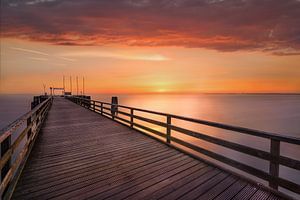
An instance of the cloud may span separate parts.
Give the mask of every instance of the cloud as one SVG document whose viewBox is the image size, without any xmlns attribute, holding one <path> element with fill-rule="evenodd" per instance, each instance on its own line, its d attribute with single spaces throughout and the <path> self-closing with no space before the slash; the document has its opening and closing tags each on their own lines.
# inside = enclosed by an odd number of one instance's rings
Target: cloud
<svg viewBox="0 0 300 200">
<path fill-rule="evenodd" d="M 73 62 L 77 60 L 69 58 L 59 56 L 58 58 L 62 59 L 63 60 Z"/>
<path fill-rule="evenodd" d="M 28 57 L 28 59 L 40 61 L 47 61 L 50 59 L 38 57 Z"/>
<path fill-rule="evenodd" d="M 26 1 L 25 3 L 28 5 L 34 5 L 39 3 L 52 2 L 57 1 L 55 0 L 33 0 L 31 1 Z"/>
<path fill-rule="evenodd" d="M 53 63 L 53 65 L 58 66 L 68 66 L 66 64 L 60 63 Z"/>
<path fill-rule="evenodd" d="M 65 56 L 79 58 L 112 58 L 116 59 L 135 60 L 155 61 L 165 61 L 170 59 L 162 55 L 156 54 L 137 54 L 133 55 L 124 53 L 120 53 L 104 51 L 81 51 L 79 52 L 67 52 L 62 54 L 62 56 Z"/>
<path fill-rule="evenodd" d="M 10 49 L 11 49 L 23 52 L 36 54 L 45 56 L 49 56 L 49 54 L 39 51 L 28 49 L 21 48 L 17 47 L 10 47 Z"/>
<path fill-rule="evenodd" d="M 57 58 L 61 59 L 65 61 L 73 62 L 77 60 L 65 57 L 49 54 L 41 51 L 36 50 L 28 49 L 17 47 L 10 47 L 10 49 L 18 51 L 27 53 L 40 55 L 49 57 L 53 57 L 53 56 Z M 30 57 L 29 58 L 29 59 L 36 60 L 49 60 L 46 58 Z"/>
<path fill-rule="evenodd" d="M 292 49 L 293 54 L 300 52 L 300 2 L 296 0 L 196 0 L 144 0 L 140 1 L 132 0 L 116 0 L 112 1 L 94 0 L 26 0 L 22 1 L 16 0 L 4 1 L 2 8 L 3 13 L 1 22 L 2 32 L 2 37 L 11 37 L 60 45 L 106 45 L 117 44 L 133 46 L 178 46 L 190 48 L 201 48 L 214 49 L 220 51 L 235 51 L 242 50 L 276 52 L 275 54 L 285 54 L 285 49 Z"/>
</svg>

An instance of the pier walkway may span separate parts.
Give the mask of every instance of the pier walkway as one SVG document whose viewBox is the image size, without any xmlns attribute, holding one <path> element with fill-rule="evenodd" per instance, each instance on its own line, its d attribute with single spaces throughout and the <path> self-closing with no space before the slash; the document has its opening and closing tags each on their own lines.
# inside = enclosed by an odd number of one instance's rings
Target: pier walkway
<svg viewBox="0 0 300 200">
<path fill-rule="evenodd" d="M 13 194 L 12 199 L 120 199 L 243 199 L 283 199 L 283 198 L 259 186 L 204 162 L 200 161 L 145 135 L 77 105 L 64 98 L 54 98 L 52 107 L 37 139 Z"/>
</svg>

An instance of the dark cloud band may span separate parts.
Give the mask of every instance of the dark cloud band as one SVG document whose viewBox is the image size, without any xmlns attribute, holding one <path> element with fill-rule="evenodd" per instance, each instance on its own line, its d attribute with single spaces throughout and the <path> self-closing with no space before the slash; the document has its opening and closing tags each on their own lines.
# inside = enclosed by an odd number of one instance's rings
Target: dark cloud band
<svg viewBox="0 0 300 200">
<path fill-rule="evenodd" d="M 138 46 L 180 46 L 192 48 L 202 48 L 215 49 L 221 51 L 254 50 L 267 51 L 279 55 L 295 55 L 300 54 L 300 1 L 296 0 L 160 0 L 110 0 L 26 0 L 4 0 L 2 4 L 1 31 L 2 37 L 14 37 L 63 45 L 93 45 L 122 44 Z"/>
</svg>

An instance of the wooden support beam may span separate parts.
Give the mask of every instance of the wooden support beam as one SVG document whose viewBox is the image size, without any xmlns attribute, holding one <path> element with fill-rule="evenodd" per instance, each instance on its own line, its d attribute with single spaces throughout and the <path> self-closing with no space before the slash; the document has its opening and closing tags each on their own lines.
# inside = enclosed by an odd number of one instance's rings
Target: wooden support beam
<svg viewBox="0 0 300 200">
<path fill-rule="evenodd" d="M 131 107 L 130 112 L 130 127 L 133 128 L 133 124 L 134 122 L 133 121 L 134 117 L 133 119 L 134 113 L 134 111 Z"/>
<path fill-rule="evenodd" d="M 272 159 L 271 158 L 269 169 L 269 173 L 272 177 L 276 177 L 276 179 L 279 175 L 279 166 L 280 148 L 280 141 L 275 139 L 271 139 L 270 150 L 271 155 Z M 276 180 L 274 179 L 269 181 L 269 186 L 274 189 L 278 190 L 278 184 Z"/>
<path fill-rule="evenodd" d="M 171 115 L 167 115 L 167 126 L 166 137 L 166 141 L 169 145 L 171 142 Z"/>
</svg>

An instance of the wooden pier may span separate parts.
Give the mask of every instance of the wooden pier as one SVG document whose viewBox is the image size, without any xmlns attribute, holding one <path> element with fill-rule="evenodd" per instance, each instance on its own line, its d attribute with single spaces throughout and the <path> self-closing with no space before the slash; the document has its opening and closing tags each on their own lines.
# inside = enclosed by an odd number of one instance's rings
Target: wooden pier
<svg viewBox="0 0 300 200">
<path fill-rule="evenodd" d="M 299 185 L 279 177 L 279 165 L 284 165 L 297 170 L 300 169 L 299 161 L 280 155 L 280 142 L 284 141 L 296 145 L 300 145 L 300 140 L 296 138 L 290 138 L 209 122 L 172 115 L 123 106 L 130 112 L 119 111 L 117 116 L 111 115 L 108 103 L 100 102 L 78 98 L 69 98 L 56 97 L 44 101 L 32 111 L 15 122 L 2 133 L 1 140 L 1 194 L 4 199 L 127 199 L 255 199 L 291 199 L 290 197 L 277 191 L 278 186 L 284 187 L 296 193 L 300 193 Z M 267 152 L 240 145 L 190 131 L 170 124 L 173 117 L 214 126 L 270 139 L 271 143 L 271 151 Z M 193 145 L 172 136 L 171 130 L 180 131 L 195 137 L 258 157 L 270 161 L 270 172 L 266 173 L 254 168 Z M 270 187 L 264 186 L 192 155 L 171 144 L 174 142 L 183 145 L 218 160 L 268 181 Z M 161 122 L 136 115 L 136 111 L 153 113 L 166 116 L 166 122 Z M 166 133 L 162 133 L 135 122 L 134 118 L 166 127 Z M 21 132 L 21 136 L 13 142 L 11 138 L 12 133 L 20 123 L 26 121 L 27 127 Z M 27 138 L 23 149 L 16 158 L 11 158 L 23 138 Z M 165 142 L 150 136 L 137 129 L 143 129 L 165 138 Z M 122 118 L 121 115 L 129 117 L 129 119 Z"/>
</svg>

